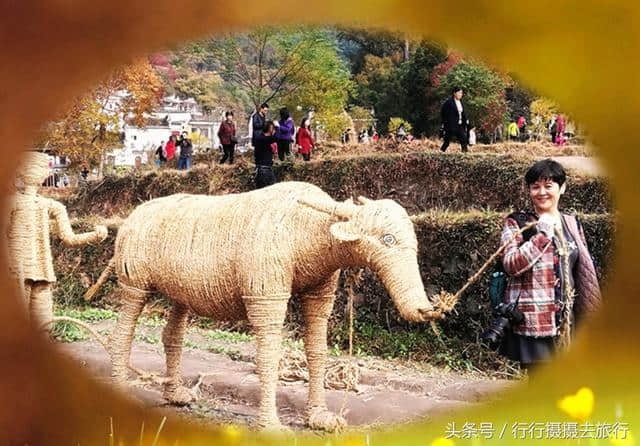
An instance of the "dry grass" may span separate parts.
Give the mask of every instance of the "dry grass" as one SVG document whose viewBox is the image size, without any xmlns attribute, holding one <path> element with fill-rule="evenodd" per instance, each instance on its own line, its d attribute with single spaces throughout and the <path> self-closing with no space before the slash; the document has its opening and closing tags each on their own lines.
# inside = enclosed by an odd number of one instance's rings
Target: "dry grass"
<svg viewBox="0 0 640 446">
<path fill-rule="evenodd" d="M 349 157 L 364 156 L 376 153 L 404 153 L 427 152 L 439 152 L 442 141 L 438 139 L 425 139 L 415 140 L 410 143 L 399 143 L 386 139 L 374 144 L 344 144 L 332 142 L 320 143 L 313 156 L 314 159 L 329 159 L 339 157 Z M 470 153 L 505 154 L 528 157 L 584 156 L 588 157 L 593 156 L 593 151 L 588 145 L 574 144 L 559 147 L 549 142 L 508 142 L 492 144 L 480 144 L 469 147 Z M 449 147 L 448 152 L 459 152 L 459 145 L 454 143 Z"/>
</svg>

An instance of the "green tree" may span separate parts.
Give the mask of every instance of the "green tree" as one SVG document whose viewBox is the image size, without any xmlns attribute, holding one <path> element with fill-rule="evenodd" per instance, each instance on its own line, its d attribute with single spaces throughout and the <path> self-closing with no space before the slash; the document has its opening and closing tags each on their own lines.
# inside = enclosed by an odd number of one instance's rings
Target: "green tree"
<svg viewBox="0 0 640 446">
<path fill-rule="evenodd" d="M 465 112 L 472 126 L 480 130 L 486 138 L 490 136 L 498 125 L 502 125 L 507 115 L 507 107 L 505 95 L 505 82 L 499 74 L 481 63 L 467 60 L 461 60 L 437 78 L 437 95 L 443 100 L 449 97 L 454 86 L 460 86 L 464 91 Z M 439 119 L 439 108 L 433 112 L 435 118 Z"/>
<path fill-rule="evenodd" d="M 294 94 L 307 83 L 317 82 L 317 70 L 313 63 L 323 60 L 323 56 L 336 51 L 335 43 L 329 33 L 320 29 L 302 27 L 283 31 L 270 27 L 259 27 L 245 35 L 229 36 L 209 46 L 223 63 L 224 67 L 222 74 L 225 79 L 248 96 L 254 108 L 265 102 L 283 102 L 285 98 Z"/>
<path fill-rule="evenodd" d="M 341 53 L 350 63 L 352 74 L 357 75 L 365 68 L 367 56 L 371 55 L 380 58 L 388 57 L 392 61 L 397 64 L 402 61 L 405 42 L 405 37 L 400 33 L 383 30 L 370 30 L 357 28 L 339 27 L 336 34 L 337 42 Z"/>
<path fill-rule="evenodd" d="M 313 52 L 306 54 L 307 60 L 303 61 L 309 68 L 291 75 L 290 83 L 297 86 L 278 102 L 287 106 L 296 120 L 301 119 L 302 112 L 313 109 L 325 115 L 329 113 L 339 114 L 343 112 L 346 106 L 349 95 L 354 88 L 354 84 L 344 61 L 338 56 L 336 45 L 327 39 L 322 45 L 318 45 Z M 304 57 L 299 54 L 292 57 Z"/>
<path fill-rule="evenodd" d="M 411 123 L 417 135 L 425 134 L 430 135 L 435 133 L 440 125 L 439 119 L 435 119 L 432 110 L 439 109 L 440 100 L 431 82 L 434 68 L 446 60 L 447 56 L 445 47 L 437 43 L 422 41 L 416 48 L 415 52 L 406 63 L 402 64 L 400 68 L 400 79 L 405 99 L 401 116 Z"/>
<path fill-rule="evenodd" d="M 401 75 L 394 62 L 390 57 L 380 57 L 372 55 L 366 55 L 363 69 L 355 78 L 357 86 L 357 95 L 353 102 L 366 108 L 373 108 L 379 131 L 386 132 L 388 121 L 393 116 L 403 116 L 403 112 L 406 108 L 406 92 L 402 84 Z"/>
</svg>

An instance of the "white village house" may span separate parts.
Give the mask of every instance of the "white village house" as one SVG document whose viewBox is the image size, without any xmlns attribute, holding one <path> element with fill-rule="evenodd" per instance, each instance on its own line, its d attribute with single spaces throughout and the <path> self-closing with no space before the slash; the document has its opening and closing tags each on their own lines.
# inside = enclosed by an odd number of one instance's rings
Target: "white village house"
<svg viewBox="0 0 640 446">
<path fill-rule="evenodd" d="M 116 166 L 134 166 L 138 163 L 149 163 L 149 157 L 153 158 L 155 151 L 161 142 L 167 142 L 171 134 L 177 134 L 185 131 L 202 135 L 206 140 L 200 145 L 194 140 L 194 153 L 218 146 L 219 142 L 217 134 L 221 119 L 213 119 L 202 112 L 193 98 L 181 99 L 176 96 L 169 96 L 162 99 L 162 105 L 148 115 L 148 124 L 142 128 L 129 124 L 125 121 L 121 121 L 121 130 L 123 147 L 114 149 L 108 156 L 108 161 Z M 121 99 L 127 92 L 123 92 L 114 98 L 114 104 Z"/>
</svg>

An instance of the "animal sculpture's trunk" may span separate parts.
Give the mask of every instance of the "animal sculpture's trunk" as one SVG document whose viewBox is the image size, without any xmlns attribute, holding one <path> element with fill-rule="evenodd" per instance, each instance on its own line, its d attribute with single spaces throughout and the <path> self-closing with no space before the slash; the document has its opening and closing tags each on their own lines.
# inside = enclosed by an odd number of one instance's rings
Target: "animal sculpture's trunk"
<svg viewBox="0 0 640 446">
<path fill-rule="evenodd" d="M 428 299 L 425 292 L 417 262 L 414 258 L 395 258 L 393 259 L 384 259 L 383 263 L 379 265 L 376 271 L 389 293 L 396 307 L 399 311 L 404 319 L 409 321 L 420 322 L 426 320 L 426 314 L 434 309 L 432 304 Z"/>
</svg>

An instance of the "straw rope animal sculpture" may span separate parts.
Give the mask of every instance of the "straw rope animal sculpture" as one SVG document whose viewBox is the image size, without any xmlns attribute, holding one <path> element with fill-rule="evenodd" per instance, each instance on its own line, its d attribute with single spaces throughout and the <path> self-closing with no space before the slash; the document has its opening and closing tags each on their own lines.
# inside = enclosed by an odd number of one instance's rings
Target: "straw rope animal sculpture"
<svg viewBox="0 0 640 446">
<path fill-rule="evenodd" d="M 20 290 L 32 321 L 44 330 L 52 322 L 53 308 L 51 285 L 56 281 L 53 265 L 50 241 L 50 219 L 56 223 L 57 233 L 67 246 L 77 246 L 104 241 L 107 235 L 107 229 L 103 226 L 96 226 L 94 231 L 76 235 L 71 227 L 65 206 L 58 202 L 38 195 L 38 188 L 49 175 L 48 155 L 38 152 L 27 152 L 16 175 L 15 184 L 15 193 L 11 203 L 6 223 L 6 245 L 9 261 L 9 270 Z"/>
<path fill-rule="evenodd" d="M 308 425 L 313 428 L 334 430 L 344 425 L 346 420 L 328 411 L 325 400 L 324 385 L 327 348 L 327 322 L 333 307 L 340 268 L 367 266 L 377 273 L 402 316 L 409 321 L 424 321 L 442 317 L 426 296 L 417 261 L 417 242 L 413 226 L 405 210 L 394 201 L 359 199 L 361 206 L 350 202 L 337 202 L 315 185 L 297 182 L 286 182 L 251 192 L 218 196 L 204 196 L 179 194 L 152 200 L 136 208 L 119 229 L 114 256 L 100 279 L 85 296 L 89 300 L 114 269 L 117 274 L 123 295 L 120 317 L 111 338 L 112 376 L 119 382 L 125 381 L 135 326 L 150 293 L 161 292 L 173 303 L 162 337 L 166 356 L 166 380 L 163 395 L 170 403 L 187 404 L 193 396 L 181 383 L 178 371 L 189 312 L 219 320 L 248 319 L 256 335 L 257 349 L 256 364 L 261 386 L 258 426 L 270 428 L 280 428 L 276 405 L 276 393 L 283 327 L 288 302 L 292 294 L 300 295 L 306 326 L 304 340 L 309 372 L 309 392 L 306 410 Z"/>
</svg>

